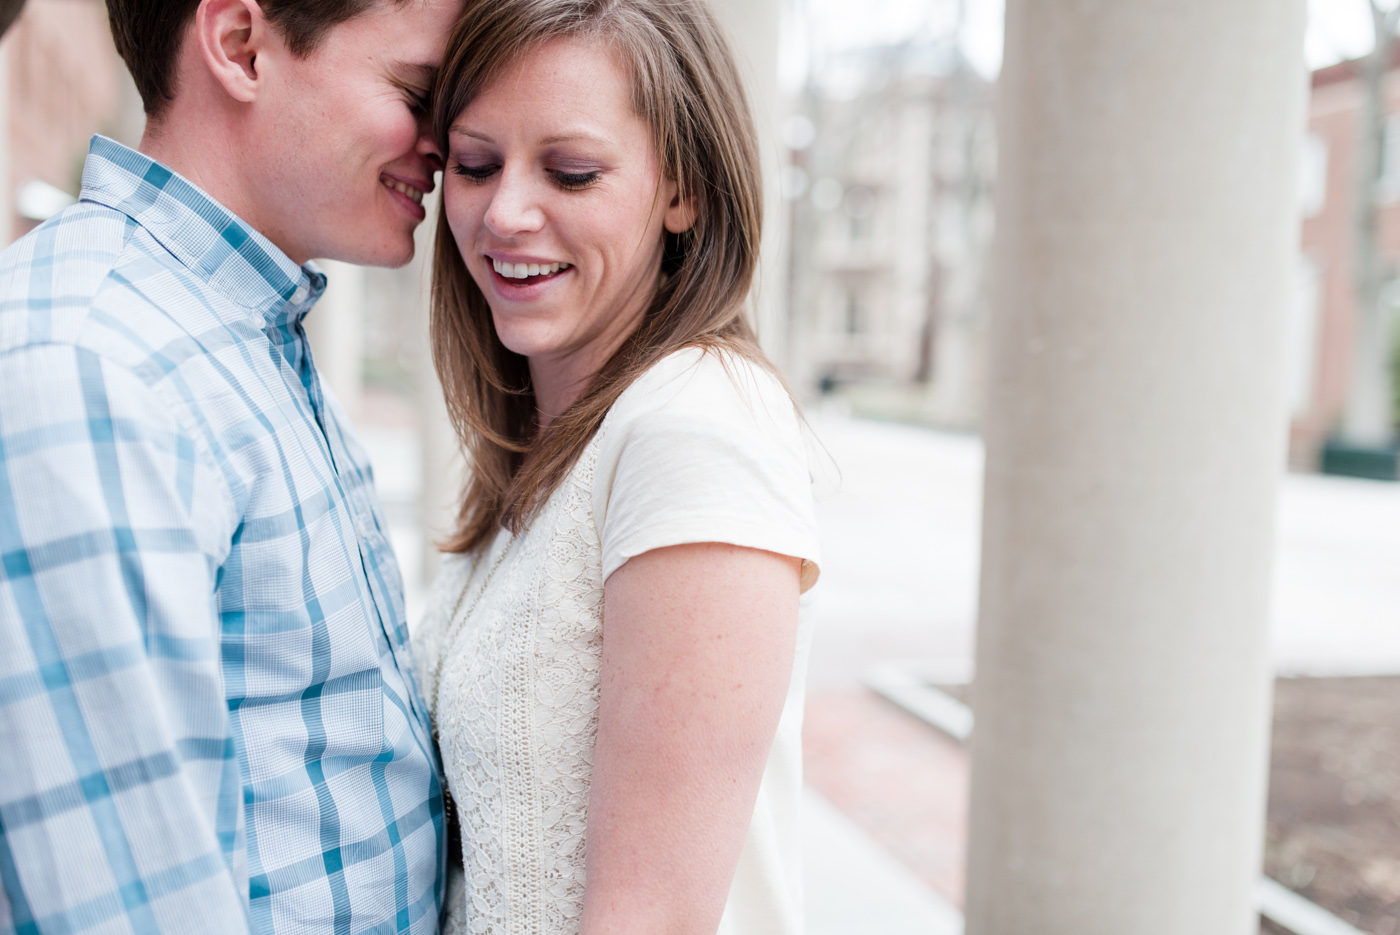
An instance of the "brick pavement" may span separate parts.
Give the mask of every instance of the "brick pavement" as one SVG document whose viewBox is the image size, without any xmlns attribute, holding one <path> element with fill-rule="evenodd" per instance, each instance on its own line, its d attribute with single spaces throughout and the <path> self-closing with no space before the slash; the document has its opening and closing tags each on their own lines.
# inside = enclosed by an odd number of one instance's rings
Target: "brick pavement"
<svg viewBox="0 0 1400 935">
<path fill-rule="evenodd" d="M 956 906 L 961 907 L 965 878 L 966 810 L 968 790 L 968 754 L 959 744 L 866 689 L 819 692 L 808 697 L 804 730 L 806 781 L 930 888 Z"/>
</svg>

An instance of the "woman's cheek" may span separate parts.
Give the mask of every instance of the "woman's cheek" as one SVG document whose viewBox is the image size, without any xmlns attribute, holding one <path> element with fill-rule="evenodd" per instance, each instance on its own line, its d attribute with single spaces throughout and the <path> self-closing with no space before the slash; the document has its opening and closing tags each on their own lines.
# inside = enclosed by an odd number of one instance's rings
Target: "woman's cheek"
<svg viewBox="0 0 1400 935">
<path fill-rule="evenodd" d="M 442 193 L 443 205 L 449 228 L 459 248 L 465 256 L 469 252 L 476 225 L 471 222 L 470 201 L 469 195 L 461 190 L 460 181 L 446 174 Z"/>
</svg>

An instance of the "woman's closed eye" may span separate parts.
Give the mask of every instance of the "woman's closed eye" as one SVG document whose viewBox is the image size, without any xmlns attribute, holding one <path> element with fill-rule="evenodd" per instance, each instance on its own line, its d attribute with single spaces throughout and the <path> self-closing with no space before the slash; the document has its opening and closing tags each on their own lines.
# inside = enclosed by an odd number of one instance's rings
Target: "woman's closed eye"
<svg viewBox="0 0 1400 935">
<path fill-rule="evenodd" d="M 601 170 L 567 171 L 560 169 L 547 169 L 547 173 L 558 187 L 567 191 L 578 191 L 593 185 L 602 175 Z M 500 162 L 487 162 L 475 164 L 458 161 L 453 164 L 452 171 L 459 175 L 478 183 L 484 183 L 501 170 Z"/>
<path fill-rule="evenodd" d="M 499 163 L 486 163 L 475 165 L 470 165 L 460 162 L 453 162 L 452 171 L 458 175 L 479 183 L 484 183 L 499 171 L 501 167 Z"/>
<path fill-rule="evenodd" d="M 562 188 L 568 190 L 578 190 L 588 187 L 598 180 L 602 171 L 596 170 L 581 172 L 566 172 L 562 170 L 549 170 L 558 185 Z"/>
</svg>

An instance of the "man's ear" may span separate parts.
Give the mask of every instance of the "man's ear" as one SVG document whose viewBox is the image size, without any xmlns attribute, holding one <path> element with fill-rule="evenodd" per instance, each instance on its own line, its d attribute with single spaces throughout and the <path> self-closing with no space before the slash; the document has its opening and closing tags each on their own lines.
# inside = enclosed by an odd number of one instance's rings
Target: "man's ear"
<svg viewBox="0 0 1400 935">
<path fill-rule="evenodd" d="M 667 232 L 678 234 L 689 230 L 694 224 L 697 218 L 697 205 L 694 193 L 682 198 L 679 192 L 679 187 L 672 183 L 672 197 L 667 207 L 663 220 L 663 224 Z"/>
<path fill-rule="evenodd" d="M 259 89 L 258 55 L 267 45 L 271 30 L 257 0 L 202 0 L 196 11 L 193 28 L 202 60 L 214 78 L 234 100 L 248 104 L 256 99 Z"/>
</svg>

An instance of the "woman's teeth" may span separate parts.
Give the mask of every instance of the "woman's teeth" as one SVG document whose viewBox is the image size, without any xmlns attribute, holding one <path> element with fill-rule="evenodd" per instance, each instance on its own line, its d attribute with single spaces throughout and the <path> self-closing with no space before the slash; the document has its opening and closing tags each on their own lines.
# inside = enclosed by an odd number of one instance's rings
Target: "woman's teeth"
<svg viewBox="0 0 1400 935">
<path fill-rule="evenodd" d="M 386 178 L 382 180 L 386 187 L 390 188 L 403 194 L 411 199 L 416 203 L 421 205 L 424 196 L 423 192 L 405 183 Z"/>
<path fill-rule="evenodd" d="M 493 270 L 505 278 L 524 279 L 541 275 L 550 275 L 569 268 L 571 264 L 558 262 L 545 264 L 505 263 L 492 258 Z"/>
</svg>

